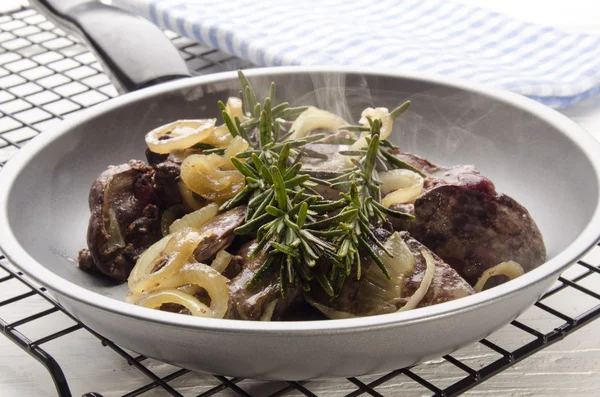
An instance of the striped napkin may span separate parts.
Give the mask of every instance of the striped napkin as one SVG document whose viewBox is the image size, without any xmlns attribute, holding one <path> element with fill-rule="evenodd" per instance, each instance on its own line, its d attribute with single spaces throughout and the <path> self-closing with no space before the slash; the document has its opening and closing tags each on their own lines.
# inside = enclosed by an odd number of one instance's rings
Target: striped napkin
<svg viewBox="0 0 600 397">
<path fill-rule="evenodd" d="M 514 91 L 553 107 L 566 107 L 600 93 L 600 37 L 582 34 L 568 34 L 553 28 L 521 22 L 498 13 L 445 0 L 145 0 L 113 0 L 113 4 L 142 15 L 161 27 L 263 66 L 296 65 L 344 65 L 369 66 L 399 70 L 426 71 L 470 80 Z"/>
</svg>

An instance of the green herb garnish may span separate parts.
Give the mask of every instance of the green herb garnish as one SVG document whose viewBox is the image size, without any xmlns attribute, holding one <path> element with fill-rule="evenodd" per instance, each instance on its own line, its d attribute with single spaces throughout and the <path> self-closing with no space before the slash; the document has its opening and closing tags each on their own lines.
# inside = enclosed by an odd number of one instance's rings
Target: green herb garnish
<svg viewBox="0 0 600 397">
<path fill-rule="evenodd" d="M 390 212 L 381 203 L 380 183 L 375 177 L 375 168 L 380 147 L 379 135 L 382 121 L 369 119 L 370 135 L 367 139 L 368 147 L 363 150 L 344 153 L 351 156 L 362 155 L 359 160 L 353 159 L 354 169 L 331 180 L 331 187 L 342 191 L 341 195 L 342 199 L 334 203 L 344 208 L 337 216 L 336 222 L 325 220 L 312 225 L 317 229 L 326 228 L 325 235 L 331 236 L 333 245 L 337 247 L 336 266 L 332 267 L 328 278 L 337 290 L 341 289 L 345 279 L 355 268 L 357 280 L 361 278 L 361 254 L 368 256 L 378 265 L 388 279 L 389 273 L 379 255 L 371 246 L 375 245 L 388 256 L 392 255 L 376 237 L 371 229 L 372 222 L 383 222 L 387 220 L 386 214 L 402 217 L 413 217 L 410 215 L 394 211 Z"/>
<path fill-rule="evenodd" d="M 294 140 L 285 140 L 291 131 L 284 131 L 283 122 L 295 120 L 307 107 L 292 108 L 286 103 L 274 105 L 275 85 L 271 84 L 268 97 L 260 104 L 248 80 L 240 70 L 239 77 L 242 90 L 244 120 L 232 119 L 227 115 L 223 102 L 219 103 L 226 124 L 232 135 L 242 137 L 249 142 L 250 148 L 232 159 L 233 164 L 246 178 L 246 186 L 242 191 L 222 205 L 220 209 L 225 210 L 241 204 L 247 204 L 246 222 L 234 231 L 239 234 L 256 234 L 258 243 L 250 254 L 251 258 L 257 255 L 266 255 L 265 262 L 246 286 L 252 289 L 273 273 L 278 272 L 281 294 L 285 298 L 288 285 L 297 282 L 308 291 L 314 279 L 328 295 L 333 296 L 339 292 L 346 278 L 355 268 L 357 278 L 361 278 L 361 257 L 371 257 L 389 279 L 389 274 L 374 246 L 386 254 L 392 255 L 371 231 L 371 223 L 386 222 L 388 216 L 411 217 L 407 214 L 391 210 L 380 204 L 381 195 L 375 169 L 406 168 L 411 167 L 388 159 L 386 155 L 396 158 L 384 149 L 394 147 L 387 141 L 380 142 L 381 120 L 369 120 L 369 127 L 361 126 L 345 127 L 358 131 L 369 131 L 368 148 L 346 153 L 359 158 L 352 159 L 354 166 L 335 178 L 327 181 L 314 178 L 302 172 L 301 156 L 305 154 L 307 144 L 320 141 L 325 135 L 313 135 Z M 319 184 L 324 184 L 341 191 L 339 200 L 325 200 L 313 189 Z M 409 106 L 405 103 L 392 112 L 397 116 Z"/>
</svg>

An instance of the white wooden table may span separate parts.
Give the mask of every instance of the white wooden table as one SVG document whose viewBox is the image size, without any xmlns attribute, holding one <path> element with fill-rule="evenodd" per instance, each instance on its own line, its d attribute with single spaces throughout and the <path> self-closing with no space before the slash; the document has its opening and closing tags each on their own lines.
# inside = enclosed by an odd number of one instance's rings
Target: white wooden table
<svg viewBox="0 0 600 397">
<path fill-rule="evenodd" d="M 560 342 L 538 353 L 487 381 L 465 394 L 475 396 L 599 396 L 600 385 L 600 319 Z M 102 392 L 104 396 L 122 395 L 148 382 L 138 371 L 128 365 L 84 330 L 80 330 L 65 338 L 60 338 L 44 347 L 58 358 L 67 376 L 74 395 L 92 391 Z M 600 34 L 600 6 L 594 1 L 587 0 L 555 1 L 530 0 L 526 1 L 460 0 L 465 3 L 477 4 L 530 21 L 554 25 L 565 30 Z M 45 369 L 5 338 L 0 337 L 0 396 L 54 396 L 54 388 Z M 594 98 L 562 112 L 600 139 L 600 98 Z M 439 360 L 421 365 L 415 369 L 418 374 L 439 384 L 452 384 L 459 377 Z M 44 335 L 73 323 L 67 318 L 58 313 L 24 330 L 32 337 Z M 192 396 L 216 384 L 216 380 L 200 375 L 191 375 L 175 382 L 179 390 Z M 48 304 L 37 298 L 27 298 L 19 308 L 8 312 L 0 310 L 2 317 L 10 321 L 21 318 L 23 311 L 31 313 L 48 308 Z M 348 382 L 324 381 L 311 384 L 311 390 L 319 395 L 340 396 L 350 391 Z M 456 357 L 474 367 L 489 359 L 490 352 L 474 345 L 456 353 Z M 552 329 L 555 325 L 547 315 L 533 308 L 523 316 L 531 324 L 537 324 L 540 329 Z M 565 310 L 576 309 L 580 312 L 590 302 L 576 293 L 559 303 Z M 524 336 L 507 327 L 491 337 L 514 342 L 514 347 L 524 343 Z M 376 390 L 385 395 L 397 395 L 395 386 L 409 380 L 400 377 Z M 23 287 L 15 281 L 0 289 L 0 302 L 4 297 L 13 295 Z M 255 395 L 271 387 L 263 382 L 246 381 L 246 389 Z M 148 367 L 160 374 L 172 370 L 171 366 L 150 360 Z M 402 389 L 405 396 L 428 395 L 426 390 L 416 386 Z M 21 2 L 13 0 L 1 0 L 0 10 L 12 7 Z M 589 254 L 591 262 L 600 260 L 600 248 Z M 143 395 L 161 396 L 167 393 L 157 391 Z M 233 395 L 232 391 L 217 395 Z"/>
</svg>

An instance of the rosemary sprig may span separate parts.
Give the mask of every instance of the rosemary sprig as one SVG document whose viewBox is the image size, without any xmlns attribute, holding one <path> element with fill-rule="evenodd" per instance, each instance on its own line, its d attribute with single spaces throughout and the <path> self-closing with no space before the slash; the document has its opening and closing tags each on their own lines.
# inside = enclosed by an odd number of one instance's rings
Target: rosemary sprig
<svg viewBox="0 0 600 397">
<path fill-rule="evenodd" d="M 242 163 L 238 160 L 234 163 L 250 182 L 247 187 L 255 190 L 248 202 L 249 221 L 235 230 L 238 234 L 256 234 L 258 243 L 250 254 L 251 259 L 266 249 L 267 259 L 261 268 L 249 282 L 248 287 L 250 288 L 260 283 L 263 279 L 279 269 L 282 296 L 285 297 L 288 284 L 298 279 L 305 289 L 309 289 L 309 283 L 314 277 L 313 269 L 316 265 L 319 258 L 334 256 L 335 249 L 330 243 L 306 230 L 306 226 L 314 212 L 308 209 L 311 204 L 323 200 L 319 195 L 304 193 L 313 185 L 308 175 L 299 173 L 299 167 L 291 165 L 290 155 L 292 142 L 287 142 L 278 153 L 267 148 L 260 154 L 253 153 L 252 162 Z M 273 135 L 268 129 L 263 132 L 263 146 L 273 148 Z"/>
<path fill-rule="evenodd" d="M 316 202 L 323 203 L 322 197 L 314 193 L 313 188 L 316 184 L 309 175 L 301 173 L 300 157 L 306 144 L 320 140 L 323 136 L 311 136 L 303 139 L 283 141 L 281 121 L 297 117 L 305 108 L 289 108 L 287 104 L 273 105 L 275 85 L 271 85 L 268 96 L 260 106 L 253 89 L 243 73 L 239 72 L 242 87 L 244 108 L 255 110 L 246 112 L 244 121 L 235 123 L 236 133 L 250 138 L 250 148 L 232 159 L 232 163 L 246 178 L 247 183 L 245 189 L 220 206 L 223 211 L 242 202 L 247 202 L 246 222 L 234 231 L 239 234 L 256 234 L 258 243 L 250 254 L 251 258 L 263 253 L 267 259 L 248 284 L 248 288 L 254 287 L 267 277 L 278 271 L 281 294 L 285 298 L 288 285 L 297 281 L 308 291 L 312 278 L 317 278 L 326 292 L 333 296 L 333 289 L 316 264 L 322 259 L 335 257 L 335 247 L 324 239 L 310 232 L 307 226 L 315 222 L 313 216 L 318 214 L 309 207 Z"/>
<path fill-rule="evenodd" d="M 359 160 L 354 160 L 355 168 L 348 172 L 334 179 L 331 186 L 342 190 L 341 199 L 334 206 L 344 206 L 339 214 L 332 218 L 315 223 L 311 227 L 318 230 L 326 229 L 327 235 L 332 236 L 331 242 L 337 248 L 336 252 L 337 256 L 329 274 L 329 280 L 337 293 L 354 268 L 357 279 L 361 278 L 362 269 L 361 254 L 365 254 L 373 260 L 380 268 L 387 278 L 391 277 L 379 254 L 371 247 L 376 246 L 387 255 L 392 255 L 375 236 L 371 230 L 371 222 L 385 222 L 387 218 L 379 203 L 381 194 L 379 187 L 380 182 L 375 178 L 375 168 L 377 156 L 379 149 L 379 137 L 381 126 L 381 120 L 377 119 L 370 122 L 370 135 L 368 148 L 360 153 L 351 152 L 350 155 L 363 155 Z M 325 205 L 317 205 L 312 208 L 316 210 L 328 210 L 333 204 Z"/>
<path fill-rule="evenodd" d="M 380 204 L 381 193 L 376 175 L 376 167 L 409 168 L 387 157 L 395 157 L 384 149 L 395 148 L 388 141 L 380 141 L 381 120 L 369 120 L 369 126 L 344 127 L 358 131 L 368 131 L 368 148 L 346 153 L 360 158 L 352 160 L 354 165 L 331 180 L 316 179 L 302 172 L 301 156 L 307 152 L 305 145 L 322 140 L 323 135 L 314 135 L 295 140 L 286 140 L 289 135 L 283 125 L 283 121 L 293 121 L 306 107 L 290 108 L 287 103 L 274 105 L 275 85 L 270 86 L 268 97 L 261 104 L 247 78 L 239 71 L 244 120 L 228 118 L 223 104 L 219 104 L 226 124 L 232 135 L 239 135 L 249 142 L 250 148 L 232 159 L 232 163 L 246 178 L 246 186 L 241 192 L 224 203 L 220 209 L 225 210 L 246 202 L 247 210 L 245 223 L 234 231 L 239 234 L 255 234 L 258 242 L 249 256 L 266 255 L 265 262 L 248 283 L 247 288 L 258 286 L 265 278 L 278 272 L 281 294 L 285 298 L 288 286 L 297 282 L 306 290 L 310 289 L 311 281 L 315 280 L 328 295 L 333 296 L 340 291 L 345 279 L 355 270 L 357 279 L 361 277 L 361 257 L 370 257 L 389 279 L 389 273 L 376 250 L 392 255 L 371 231 L 371 224 L 385 221 L 387 216 L 412 217 L 410 215 L 389 209 Z M 312 189 L 319 183 L 341 191 L 340 198 L 334 201 L 325 200 Z M 391 112 L 396 117 L 409 107 L 406 103 Z"/>
<path fill-rule="evenodd" d="M 287 133 L 281 122 L 294 121 L 308 107 L 292 107 L 286 102 L 274 105 L 275 95 L 275 84 L 272 83 L 269 90 L 269 95 L 262 104 L 258 102 L 256 94 L 250 83 L 242 71 L 238 71 L 238 76 L 241 87 L 240 95 L 242 100 L 243 106 L 244 120 L 237 119 L 232 120 L 225 110 L 225 105 L 219 100 L 219 106 L 225 123 L 229 131 L 234 137 L 238 135 L 248 141 L 251 147 L 257 149 L 260 145 L 260 135 L 255 132 L 265 131 L 266 125 L 269 124 L 271 133 L 274 135 L 274 141 L 280 141 L 279 135 Z"/>
</svg>

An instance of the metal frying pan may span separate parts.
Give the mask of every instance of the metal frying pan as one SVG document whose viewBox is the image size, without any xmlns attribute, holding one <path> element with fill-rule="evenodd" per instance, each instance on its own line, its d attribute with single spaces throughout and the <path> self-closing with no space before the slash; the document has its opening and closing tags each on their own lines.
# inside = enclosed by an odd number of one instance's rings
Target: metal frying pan
<svg viewBox="0 0 600 397">
<path fill-rule="evenodd" d="M 271 68 L 248 71 L 249 79 L 260 89 L 273 79 L 279 87 L 278 96 L 294 104 L 314 104 L 358 115 L 364 106 L 374 104 L 391 108 L 408 97 L 414 103 L 394 133 L 397 145 L 440 164 L 475 164 L 496 183 L 498 189 L 514 197 L 529 209 L 544 235 L 548 251 L 547 263 L 515 280 L 470 297 L 407 312 L 345 320 L 269 323 L 197 318 L 142 308 L 124 303 L 125 286 L 112 286 L 77 269 L 74 262 L 78 250 L 84 246 L 88 215 L 87 200 L 90 184 L 107 165 L 122 163 L 132 158 L 143 158 L 145 132 L 175 119 L 213 117 L 217 112 L 216 101 L 238 91 L 234 73 L 180 79 L 151 87 L 152 83 L 186 75 L 181 62 L 149 24 L 100 4 L 77 0 L 76 8 L 69 8 L 72 2 L 45 1 L 39 2 L 70 21 L 69 26 L 82 31 L 103 58 L 106 66 L 119 71 L 116 75 L 123 89 L 145 88 L 94 107 L 78 119 L 69 120 L 36 138 L 18 153 L 0 173 L 0 245 L 7 256 L 26 273 L 48 287 L 61 304 L 88 326 L 119 344 L 139 353 L 190 369 L 235 376 L 289 380 L 358 375 L 394 369 L 443 355 L 476 341 L 513 320 L 545 292 L 563 270 L 595 244 L 600 233 L 600 144 L 574 123 L 553 110 L 525 98 L 510 93 L 444 77 L 371 69 L 320 68 Z M 151 54 L 144 57 L 139 54 L 151 39 Z M 132 27 L 137 30 L 134 36 L 123 31 Z M 117 43 L 120 53 L 113 52 Z"/>
</svg>

